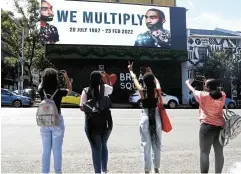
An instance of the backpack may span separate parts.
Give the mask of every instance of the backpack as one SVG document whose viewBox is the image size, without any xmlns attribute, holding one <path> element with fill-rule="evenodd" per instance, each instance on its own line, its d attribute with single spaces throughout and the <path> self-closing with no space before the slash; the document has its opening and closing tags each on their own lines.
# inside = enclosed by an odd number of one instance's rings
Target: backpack
<svg viewBox="0 0 241 174">
<path fill-rule="evenodd" d="M 88 89 L 90 88 L 85 88 L 84 90 L 87 96 L 87 101 L 83 103 L 83 109 L 86 115 L 87 122 L 89 131 L 99 133 L 105 132 L 109 127 L 109 120 L 111 120 L 111 116 L 109 108 L 111 107 L 111 101 L 108 96 L 104 96 L 104 92 L 105 88 L 104 85 L 101 85 L 100 88 L 100 99 L 98 100 L 95 98 L 93 93 Z"/>
<path fill-rule="evenodd" d="M 226 146 L 229 142 L 229 139 L 235 139 L 241 132 L 241 116 L 228 109 L 226 105 L 225 104 L 226 112 L 227 113 L 224 113 L 225 124 L 222 130 L 220 131 L 219 136 L 219 141 L 222 146 Z"/>
<path fill-rule="evenodd" d="M 38 107 L 36 115 L 36 121 L 38 126 L 54 126 L 58 125 L 59 117 L 59 115 L 57 107 L 53 99 L 58 90 L 58 88 L 51 97 L 52 98 L 48 99 L 46 94 L 44 89 L 43 91 L 44 95 L 44 100 L 42 100 Z"/>
</svg>

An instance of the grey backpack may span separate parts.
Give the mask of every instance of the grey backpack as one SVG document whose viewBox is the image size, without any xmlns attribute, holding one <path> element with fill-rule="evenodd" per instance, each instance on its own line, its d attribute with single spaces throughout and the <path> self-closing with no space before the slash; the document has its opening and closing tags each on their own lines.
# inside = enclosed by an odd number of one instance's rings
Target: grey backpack
<svg viewBox="0 0 241 174">
<path fill-rule="evenodd" d="M 228 109 L 226 105 L 225 104 L 226 112 L 225 114 L 224 112 L 225 124 L 223 128 L 220 132 L 219 137 L 219 141 L 222 146 L 226 146 L 229 142 L 229 139 L 233 140 L 234 139 L 241 133 L 241 116 Z"/>
<path fill-rule="evenodd" d="M 46 94 L 44 89 L 43 91 L 44 95 L 44 100 L 42 100 L 38 107 L 36 115 L 36 121 L 38 126 L 54 126 L 58 125 L 59 117 L 59 115 L 57 107 L 53 99 L 58 90 L 58 88 L 51 97 L 52 98 L 48 99 Z"/>
</svg>

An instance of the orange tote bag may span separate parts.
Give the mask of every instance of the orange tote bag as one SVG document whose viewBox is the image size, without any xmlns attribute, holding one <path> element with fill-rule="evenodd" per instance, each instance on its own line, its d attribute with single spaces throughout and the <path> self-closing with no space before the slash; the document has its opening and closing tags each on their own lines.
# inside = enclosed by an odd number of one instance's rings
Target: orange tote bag
<svg viewBox="0 0 241 174">
<path fill-rule="evenodd" d="M 171 131 L 172 129 L 172 125 L 168 116 L 164 107 L 161 93 L 162 92 L 160 88 L 158 91 L 159 95 L 159 101 L 157 105 L 160 115 L 162 123 L 162 130 L 167 133 Z"/>
</svg>

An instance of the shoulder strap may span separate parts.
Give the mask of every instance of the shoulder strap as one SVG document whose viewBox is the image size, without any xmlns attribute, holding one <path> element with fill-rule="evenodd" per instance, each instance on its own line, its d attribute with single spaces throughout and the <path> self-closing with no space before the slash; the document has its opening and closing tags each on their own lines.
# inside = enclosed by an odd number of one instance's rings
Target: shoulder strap
<svg viewBox="0 0 241 174">
<path fill-rule="evenodd" d="M 55 96 L 59 89 L 56 89 L 56 90 L 53 94 L 50 99 L 53 100 L 54 95 Z"/>
<path fill-rule="evenodd" d="M 227 106 L 226 105 L 225 103 L 225 108 L 226 112 L 223 112 L 223 113 L 225 120 L 227 120 L 231 119 L 232 116 L 236 115 L 233 111 L 229 110 Z"/>
<path fill-rule="evenodd" d="M 225 146 L 229 144 L 229 140 L 230 138 L 229 135 L 227 139 L 226 140 L 224 135 L 225 133 L 225 129 L 221 129 L 223 130 L 220 130 L 219 137 L 219 141 L 222 146 Z"/>
<path fill-rule="evenodd" d="M 59 89 L 56 89 L 56 90 L 53 94 L 50 99 L 53 100 L 53 98 L 56 94 Z M 44 97 L 46 100 L 47 98 L 48 100 L 47 95 L 44 89 L 43 88 Z"/>
<path fill-rule="evenodd" d="M 47 99 L 47 96 L 45 90 L 43 88 L 44 98 L 45 99 Z"/>
<path fill-rule="evenodd" d="M 90 97 L 91 96 L 92 98 L 92 94 L 91 91 L 89 89 L 91 88 L 89 87 L 85 88 L 84 89 L 84 90 L 87 96 L 87 101 Z M 105 88 L 104 84 L 102 85 L 100 85 L 100 97 L 102 98 L 104 96 Z"/>
<path fill-rule="evenodd" d="M 89 92 L 90 94 L 89 89 L 91 88 L 87 87 L 83 89 L 87 97 L 87 101 L 89 98 Z"/>
</svg>

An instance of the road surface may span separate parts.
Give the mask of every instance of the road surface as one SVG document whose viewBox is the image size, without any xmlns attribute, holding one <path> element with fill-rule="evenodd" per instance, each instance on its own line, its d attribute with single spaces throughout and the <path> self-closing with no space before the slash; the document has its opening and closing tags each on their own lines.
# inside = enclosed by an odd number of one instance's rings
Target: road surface
<svg viewBox="0 0 241 174">
<path fill-rule="evenodd" d="M 2 173 L 39 173 L 41 170 L 41 141 L 39 128 L 36 124 L 35 118 L 36 108 L 1 108 L 1 115 L 2 129 L 1 140 L 2 160 L 1 167 Z M 198 120 L 198 110 L 194 109 L 175 109 L 173 110 L 167 110 L 173 125 L 173 131 L 167 134 L 163 133 L 162 142 L 161 173 L 195 173 L 199 172 L 199 157 L 198 134 L 200 124 Z M 110 173 L 138 173 L 143 172 L 143 168 L 142 155 L 140 146 L 139 127 L 139 120 L 140 110 L 136 109 L 113 109 L 112 112 L 114 124 L 114 128 L 111 135 L 108 143 L 109 149 L 109 169 Z M 64 108 L 62 112 L 64 116 L 66 128 L 63 149 L 63 173 L 93 173 L 90 146 L 84 132 L 84 114 L 77 109 L 68 109 Z M 225 161 L 224 172 L 226 172 L 229 166 L 237 161 L 241 161 L 241 135 L 233 141 L 225 148 Z M 214 172 L 214 158 L 212 149 L 210 159 L 210 172 Z M 240 115 L 241 110 L 236 110 Z M 53 166 L 50 171 L 53 172 Z"/>
</svg>

